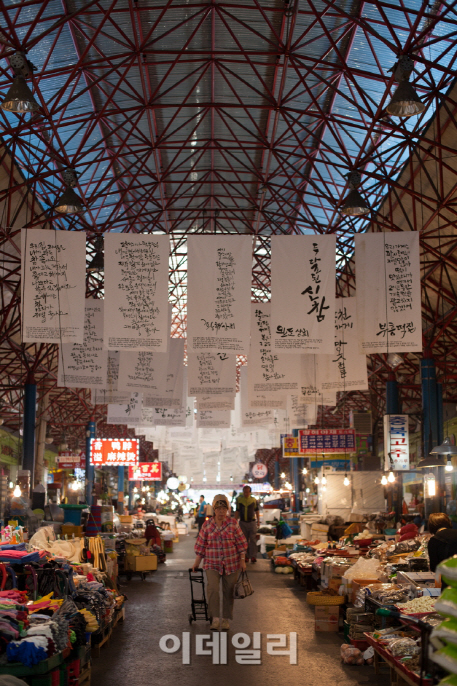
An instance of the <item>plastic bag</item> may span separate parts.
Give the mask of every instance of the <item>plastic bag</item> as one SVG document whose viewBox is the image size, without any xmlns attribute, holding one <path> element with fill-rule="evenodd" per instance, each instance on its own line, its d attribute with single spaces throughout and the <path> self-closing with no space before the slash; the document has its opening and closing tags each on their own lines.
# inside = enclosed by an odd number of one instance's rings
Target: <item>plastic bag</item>
<svg viewBox="0 0 457 686">
<path fill-rule="evenodd" d="M 420 648 L 419 648 L 414 640 L 409 638 L 400 638 L 393 641 L 389 644 L 389 649 L 395 657 L 412 656 L 417 654 L 420 652 Z"/>
<path fill-rule="evenodd" d="M 375 559 L 369 559 L 359 558 L 356 563 L 347 570 L 344 574 L 344 578 L 349 579 L 375 579 L 380 577 L 381 573 L 381 566 L 379 560 Z"/>
<path fill-rule="evenodd" d="M 343 644 L 340 649 L 341 659 L 344 664 L 359 665 L 364 665 L 364 660 L 362 652 L 358 649 L 352 646 L 347 644 Z"/>
</svg>

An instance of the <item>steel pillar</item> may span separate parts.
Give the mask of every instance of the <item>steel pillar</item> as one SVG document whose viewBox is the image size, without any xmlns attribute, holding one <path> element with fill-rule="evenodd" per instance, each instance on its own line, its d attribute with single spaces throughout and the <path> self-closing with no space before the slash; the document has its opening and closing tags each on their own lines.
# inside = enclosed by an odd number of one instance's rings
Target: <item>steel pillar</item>
<svg viewBox="0 0 457 686">
<path fill-rule="evenodd" d="M 275 458 L 274 469 L 274 488 L 276 491 L 279 490 L 279 476 L 280 472 L 279 470 L 280 466 L 279 459 L 279 455 L 277 454 Z"/>
<path fill-rule="evenodd" d="M 94 466 L 90 464 L 90 439 L 96 437 L 96 426 L 93 416 L 88 423 L 86 427 L 86 501 L 89 506 L 93 505 L 92 504 L 92 495 L 94 483 Z"/>
<path fill-rule="evenodd" d="M 118 468 L 118 511 L 121 515 L 123 513 L 124 503 L 123 497 L 124 493 L 124 480 L 125 466 L 119 466 Z M 119 493 L 122 493 L 122 499 L 119 498 Z"/>
<path fill-rule="evenodd" d="M 35 435 L 36 413 L 37 388 L 33 374 L 29 373 L 24 388 L 24 405 L 23 428 L 23 444 L 22 469 L 30 471 L 30 492 L 26 495 L 31 497 L 31 492 L 34 486 L 35 449 Z"/>
<path fill-rule="evenodd" d="M 400 414 L 400 408 L 398 388 L 398 384 L 394 373 L 391 372 L 386 383 L 386 414 Z"/>
<path fill-rule="evenodd" d="M 421 375 L 423 418 L 423 456 L 427 457 L 433 447 L 442 443 L 443 439 L 443 422 L 442 389 L 441 384 L 437 384 L 436 377 L 435 363 L 432 357 L 426 356 L 421 361 Z M 428 518 L 429 513 L 442 511 L 444 506 L 445 475 L 443 468 L 436 468 L 424 471 L 434 474 L 437 486 L 435 497 L 431 498 L 424 497 L 425 507 L 425 517 Z"/>
</svg>

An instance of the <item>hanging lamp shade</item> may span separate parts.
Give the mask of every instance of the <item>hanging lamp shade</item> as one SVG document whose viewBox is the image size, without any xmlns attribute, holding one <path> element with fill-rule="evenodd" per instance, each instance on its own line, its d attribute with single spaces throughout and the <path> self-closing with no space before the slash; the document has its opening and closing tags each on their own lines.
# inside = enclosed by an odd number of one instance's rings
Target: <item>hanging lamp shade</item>
<svg viewBox="0 0 457 686">
<path fill-rule="evenodd" d="M 86 270 L 93 273 L 104 272 L 104 264 L 103 241 L 103 237 L 97 237 L 94 244 L 95 252 L 94 256 Z"/>
<path fill-rule="evenodd" d="M 429 456 L 421 459 L 417 465 L 415 469 L 423 469 L 437 467 L 444 467 L 445 463 L 443 457 L 433 455 L 429 455 Z"/>
<path fill-rule="evenodd" d="M 19 75 L 15 77 L 13 82 L 7 94 L 0 105 L 6 111 L 21 113 L 34 112 L 38 111 L 40 106 L 36 101 L 24 77 Z"/>
<path fill-rule="evenodd" d="M 63 214 L 71 214 L 83 212 L 85 209 L 81 199 L 74 190 L 69 186 L 64 192 L 58 201 L 55 207 L 56 211 L 57 211 Z"/>
<path fill-rule="evenodd" d="M 387 361 L 392 370 L 393 369 L 394 369 L 403 363 L 403 359 L 399 354 L 395 353 L 389 353 L 388 358 L 387 356 Z"/>
<path fill-rule="evenodd" d="M 457 446 L 452 446 L 449 437 L 445 437 L 442 444 L 433 448 L 430 452 L 431 455 L 443 456 L 452 455 L 457 455 Z"/>
<path fill-rule="evenodd" d="M 341 210 L 342 214 L 349 216 L 360 216 L 369 212 L 370 208 L 369 206 L 357 189 L 361 182 L 361 176 L 359 172 L 352 172 L 349 176 L 348 180 L 349 186 L 351 189 L 345 201 Z"/>
<path fill-rule="evenodd" d="M 393 69 L 395 72 L 395 78 L 399 84 L 390 102 L 386 108 L 387 113 L 393 116 L 406 117 L 417 115 L 425 111 L 426 107 L 409 81 L 410 76 L 414 68 L 414 61 L 408 56 L 403 54 Z"/>
<path fill-rule="evenodd" d="M 420 460 L 416 468 L 446 467 L 449 455 L 457 455 L 457 447 L 452 445 L 449 437 L 445 437 L 442 444 L 434 447 L 430 452 L 429 456 Z"/>
</svg>

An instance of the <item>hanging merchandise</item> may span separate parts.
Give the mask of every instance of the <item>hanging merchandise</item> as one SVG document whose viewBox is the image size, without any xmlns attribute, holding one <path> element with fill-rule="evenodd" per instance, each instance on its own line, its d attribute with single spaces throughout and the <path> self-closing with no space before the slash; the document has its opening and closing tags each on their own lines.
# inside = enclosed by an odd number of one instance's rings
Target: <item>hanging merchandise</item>
<svg viewBox="0 0 457 686">
<path fill-rule="evenodd" d="M 405 232 L 392 232 L 355 234 L 355 260 L 357 279 L 357 306 L 360 353 L 422 352 L 421 290 L 420 273 L 419 232 L 411 231 Z"/>
<path fill-rule="evenodd" d="M 105 311 L 104 338 L 105 346 L 111 350 L 133 350 L 166 353 L 170 334 L 168 302 L 168 279 L 169 239 L 167 235 L 149 235 L 117 233 L 107 233 L 105 237 Z"/>
<path fill-rule="evenodd" d="M 336 235 L 310 236 L 301 235 L 271 236 L 271 326 L 274 352 L 333 354 L 336 263 Z"/>
<path fill-rule="evenodd" d="M 21 229 L 22 270 L 21 289 L 22 311 L 22 342 L 59 343 L 83 343 L 84 326 L 86 247 L 84 232 L 35 229 Z"/>
<path fill-rule="evenodd" d="M 64 343 L 59 347 L 58 378 L 58 387 L 105 388 L 107 383 L 108 351 L 103 348 L 103 316 L 104 300 L 85 299 L 85 308 L 84 339 L 82 344 L 76 343 Z"/>
<path fill-rule="evenodd" d="M 248 235 L 244 236 L 229 236 L 220 234 L 200 236 L 190 235 L 187 240 L 188 264 L 187 293 L 187 336 L 189 352 L 210 351 L 224 351 L 241 354 L 249 353 L 250 327 L 250 315 L 252 268 L 252 237 Z"/>
</svg>

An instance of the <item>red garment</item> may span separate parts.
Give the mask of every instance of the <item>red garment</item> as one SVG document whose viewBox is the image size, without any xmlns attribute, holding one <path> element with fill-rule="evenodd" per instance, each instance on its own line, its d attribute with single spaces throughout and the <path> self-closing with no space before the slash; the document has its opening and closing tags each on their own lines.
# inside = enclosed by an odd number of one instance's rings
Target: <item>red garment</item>
<svg viewBox="0 0 457 686">
<path fill-rule="evenodd" d="M 149 524 L 146 528 L 145 533 L 145 537 L 148 543 L 152 541 L 152 544 L 158 545 L 160 548 L 161 544 L 161 538 L 159 533 L 158 530 L 155 525 L 154 525 Z"/>
<path fill-rule="evenodd" d="M 247 552 L 247 541 L 239 525 L 238 521 L 228 515 L 220 528 L 217 527 L 214 518 L 207 519 L 203 524 L 197 539 L 195 546 L 195 553 L 200 557 L 204 558 L 204 569 L 213 569 L 219 571 L 220 574 L 230 574 L 236 571 L 240 568 L 240 554 Z"/>
</svg>

